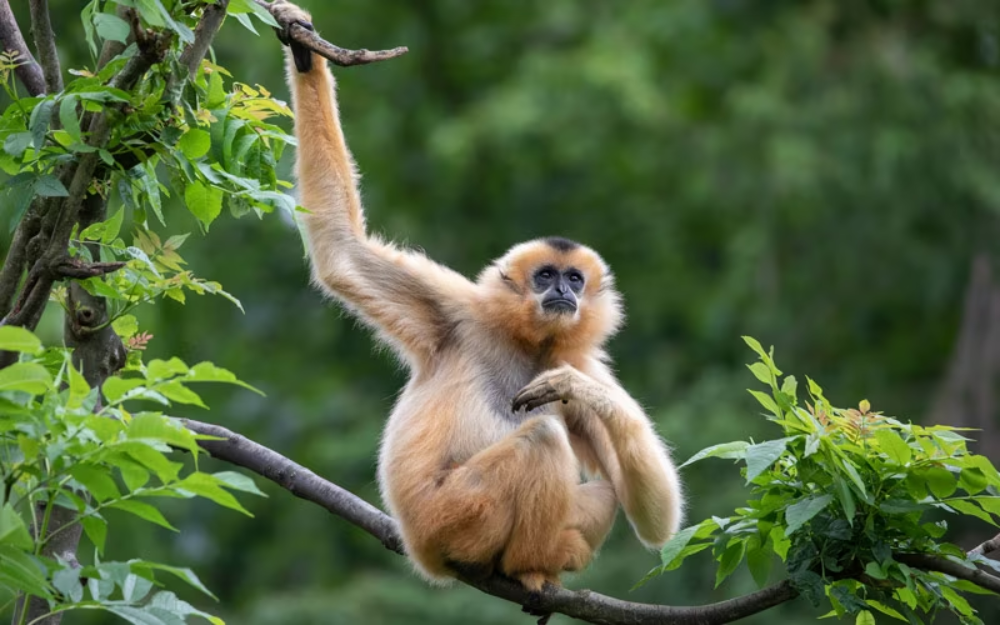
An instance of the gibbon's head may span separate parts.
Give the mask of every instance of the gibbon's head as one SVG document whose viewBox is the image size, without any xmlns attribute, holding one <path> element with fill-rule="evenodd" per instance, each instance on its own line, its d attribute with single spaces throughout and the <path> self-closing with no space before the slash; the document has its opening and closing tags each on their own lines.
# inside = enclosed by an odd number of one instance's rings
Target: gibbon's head
<svg viewBox="0 0 1000 625">
<path fill-rule="evenodd" d="M 605 262 L 595 251 L 581 244 L 559 237 L 549 237 L 518 244 L 481 273 L 478 283 L 486 289 L 485 307 L 489 322 L 505 328 L 513 337 L 534 345 L 552 340 L 564 347 L 586 347 L 600 345 L 620 327 L 623 319 L 620 296 L 614 287 L 614 278 Z"/>
</svg>

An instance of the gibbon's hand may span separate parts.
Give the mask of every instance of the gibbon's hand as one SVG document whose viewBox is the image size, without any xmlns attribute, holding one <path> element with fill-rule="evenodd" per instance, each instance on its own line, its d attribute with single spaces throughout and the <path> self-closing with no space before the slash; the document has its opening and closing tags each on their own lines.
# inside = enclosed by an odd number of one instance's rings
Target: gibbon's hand
<svg viewBox="0 0 1000 625">
<path fill-rule="evenodd" d="M 581 372 L 569 365 L 564 365 L 559 368 L 543 372 L 519 392 L 512 401 L 512 409 L 515 413 L 523 407 L 528 411 L 560 399 L 565 403 L 572 399 L 577 399 L 579 390 L 589 381 Z"/>
<path fill-rule="evenodd" d="M 313 55 L 312 51 L 293 40 L 290 36 L 290 30 L 293 24 L 314 32 L 311 15 L 303 9 L 284 0 L 274 0 L 271 5 L 271 12 L 282 27 L 282 29 L 275 29 L 279 40 L 291 48 L 297 71 L 301 73 L 309 72 L 313 65 Z"/>
</svg>

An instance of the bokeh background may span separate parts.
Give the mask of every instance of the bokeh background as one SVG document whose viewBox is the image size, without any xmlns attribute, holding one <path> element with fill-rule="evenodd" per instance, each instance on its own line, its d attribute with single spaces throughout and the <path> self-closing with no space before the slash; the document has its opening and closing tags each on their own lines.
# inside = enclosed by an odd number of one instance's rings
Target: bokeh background
<svg viewBox="0 0 1000 625">
<path fill-rule="evenodd" d="M 775 435 L 743 389 L 756 383 L 743 365 L 753 359 L 739 337 L 747 333 L 774 347 L 785 372 L 814 377 L 839 406 L 869 398 L 875 408 L 908 420 L 980 427 L 978 450 L 1000 462 L 997 402 L 1000 351 L 1000 4 L 975 0 L 676 0 L 510 2 L 503 0 L 303 0 L 324 37 L 346 47 L 410 46 L 410 54 L 389 63 L 338 71 L 344 128 L 362 171 L 365 201 L 374 228 L 470 275 L 516 241 L 557 233 L 595 246 L 616 271 L 630 319 L 610 348 L 625 386 L 647 407 L 680 461 L 714 442 Z M 205 389 L 212 412 L 177 412 L 234 428 L 377 504 L 374 456 L 380 429 L 406 374 L 387 355 L 373 349 L 370 335 L 312 289 L 298 233 L 283 216 L 221 220 L 206 239 L 194 235 L 181 250 L 196 275 L 219 281 L 244 303 L 245 315 L 221 298 L 192 298 L 185 307 L 171 301 L 139 312 L 144 329 L 155 334 L 148 354 L 215 361 L 266 392 L 266 398 L 230 388 Z M 370 536 L 281 490 L 262 483 L 270 498 L 244 498 L 254 518 L 209 505 L 170 501 L 168 516 L 181 531 L 175 534 L 121 517 L 107 557 L 143 556 L 193 568 L 220 597 L 213 610 L 238 625 L 528 623 L 518 607 L 463 587 L 430 588 Z M 755 587 L 744 571 L 714 590 L 714 568 L 706 553 L 636 591 L 629 590 L 658 560 L 639 546 L 621 517 L 597 564 L 566 583 L 637 601 L 695 605 L 747 593 Z M 232 20 L 217 41 L 215 58 L 243 83 L 260 84 L 285 100 L 281 48 L 268 31 L 255 38 Z M 724 461 L 705 461 L 684 470 L 692 519 L 726 515 L 747 498 L 736 467 Z M 64 68 L 89 66 L 75 0 L 51 0 Z M 801 600 L 745 621 L 754 624 L 811 623 L 822 613 Z M 969 546 L 992 535 L 993 528 L 981 524 L 956 527 L 956 541 Z M 197 224 L 176 207 L 170 232 L 198 231 Z M 1000 622 L 996 601 L 980 603 L 986 624 Z M 42 329 L 48 340 L 60 340 L 60 322 L 53 314 Z M 103 622 L 76 615 L 66 623 Z M 12 2 L 23 20 L 27 2 Z"/>
</svg>

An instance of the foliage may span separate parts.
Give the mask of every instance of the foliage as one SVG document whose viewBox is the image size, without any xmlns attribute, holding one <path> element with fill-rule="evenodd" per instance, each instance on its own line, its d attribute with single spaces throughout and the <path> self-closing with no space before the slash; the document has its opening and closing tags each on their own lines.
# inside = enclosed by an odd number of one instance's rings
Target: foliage
<svg viewBox="0 0 1000 625">
<path fill-rule="evenodd" d="M 1000 474 L 986 457 L 970 453 L 957 427 L 913 425 L 872 411 L 868 400 L 849 410 L 832 406 L 817 383 L 807 377 L 809 402 L 799 406 L 797 378 L 782 375 L 773 358 L 755 339 L 744 337 L 761 360 L 748 366 L 755 377 L 769 387 L 769 392 L 749 391 L 767 411 L 766 418 L 781 428 L 783 438 L 756 442 L 738 441 L 714 445 L 694 454 L 685 465 L 711 457 L 743 461 L 742 473 L 754 498 L 728 518 L 713 517 L 683 530 L 662 549 L 662 563 L 650 576 L 677 568 L 690 555 L 711 548 L 718 563 L 716 587 L 745 561 L 758 586 L 767 584 L 775 554 L 784 562 L 792 585 L 816 605 L 825 597 L 832 606 L 832 616 L 857 615 L 857 623 L 873 623 L 872 610 L 915 624 L 924 623 L 919 615 L 951 610 L 963 623 L 982 624 L 963 593 L 989 593 L 968 581 L 906 565 L 904 554 L 928 554 L 959 562 L 973 570 L 978 563 L 1000 571 L 996 562 L 980 556 L 968 557 L 961 548 L 943 541 L 949 524 L 938 513 L 978 518 L 995 526 L 1000 514 Z"/>
<path fill-rule="evenodd" d="M 38 97 L 20 97 L 11 72 L 21 60 L 7 53 L 0 60 L 0 80 L 11 102 L 0 117 L 0 169 L 10 176 L 3 189 L 11 225 L 16 226 L 36 198 L 69 198 L 71 191 L 60 177 L 61 167 L 96 152 L 101 167 L 86 190 L 108 202 L 107 218 L 71 235 L 68 253 L 78 263 L 123 261 L 125 267 L 109 275 L 80 281 L 83 288 L 107 302 L 109 322 L 130 351 L 123 371 L 91 389 L 67 348 L 43 346 L 35 334 L 18 327 L 0 327 L 0 350 L 21 352 L 20 360 L 0 371 L 0 586 L 14 596 L 20 593 L 45 599 L 53 613 L 75 610 L 103 610 L 133 623 L 174 625 L 197 615 L 217 624 L 223 622 L 159 587 L 172 576 L 211 596 L 193 571 L 143 559 L 104 560 L 105 547 L 116 536 L 113 509 L 174 531 L 161 509 L 165 498 L 202 498 L 249 515 L 231 491 L 261 494 L 250 479 L 232 472 L 200 471 L 198 438 L 163 411 L 180 404 L 207 407 L 192 385 L 214 381 L 248 387 L 228 371 L 205 361 L 190 367 L 178 358 L 142 360 L 143 351 L 151 336 L 131 313 L 139 305 L 167 298 L 184 304 L 187 292 L 218 294 L 243 307 L 217 283 L 195 277 L 178 252 L 188 234 L 161 237 L 153 228 L 167 225 L 167 199 L 180 198 L 206 233 L 226 206 L 235 216 L 296 208 L 276 170 L 283 149 L 293 138 L 267 120 L 273 116 L 290 116 L 289 110 L 263 89 L 228 81 L 229 72 L 207 59 L 190 72 L 180 61 L 208 4 L 207 0 L 91 0 L 82 11 L 84 34 L 94 60 L 100 46 L 120 42 L 122 51 L 103 65 L 76 69 L 62 92 Z M 79 523 L 96 551 L 88 564 L 43 555 L 47 544 Z M 131 26 L 116 11 L 121 7 L 134 7 L 142 36 L 158 42 L 163 58 L 140 77 L 127 78 L 138 55 L 145 54 Z M 252 32 L 251 13 L 272 26 L 271 16 L 251 1 L 233 0 L 227 12 Z M 58 508 L 73 511 L 70 520 L 56 528 L 49 523 Z M 170 458 L 181 451 L 193 458 L 193 470 Z M 52 300 L 66 305 L 67 287 L 55 288 Z M 104 140 L 96 130 L 102 115 L 111 130 Z"/>
<path fill-rule="evenodd" d="M 135 623 L 174 623 L 190 615 L 202 616 L 215 623 L 223 622 L 192 607 L 169 591 L 153 589 L 169 574 L 208 594 L 207 590 L 192 571 L 138 559 L 123 561 L 101 561 L 110 530 L 106 511 L 118 510 L 171 530 L 175 529 L 155 505 L 155 498 L 204 498 L 248 514 L 229 491 L 233 490 L 260 494 L 250 479 L 236 473 L 208 473 L 198 470 L 198 438 L 172 418 L 156 411 L 130 412 L 124 405 L 147 399 L 163 405 L 202 403 L 188 385 L 204 381 L 238 383 L 234 375 L 205 362 L 189 368 L 179 360 L 139 362 L 128 377 L 113 378 L 104 385 L 105 406 L 99 407 L 99 389 L 92 389 L 73 365 L 69 349 L 43 348 L 40 340 L 25 329 L 0 326 L 0 349 L 23 352 L 20 361 L 0 371 L 0 506 L 0 582 L 8 590 L 49 599 L 53 613 L 71 610 L 104 610 Z M 70 561 L 42 557 L 43 546 L 79 522 L 97 551 L 93 564 L 81 568 Z M 70 522 L 57 528 L 49 525 L 52 512 L 58 506 L 76 512 Z M 193 455 L 196 469 L 184 473 L 182 464 L 167 457 L 180 451 Z"/>
</svg>

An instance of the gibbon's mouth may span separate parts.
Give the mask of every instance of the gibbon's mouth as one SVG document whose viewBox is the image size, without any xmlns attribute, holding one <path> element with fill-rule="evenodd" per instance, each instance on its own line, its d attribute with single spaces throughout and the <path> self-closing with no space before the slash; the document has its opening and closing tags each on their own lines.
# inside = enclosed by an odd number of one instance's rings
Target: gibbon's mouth
<svg viewBox="0 0 1000 625">
<path fill-rule="evenodd" d="M 545 302 L 542 309 L 547 313 L 566 314 L 571 314 L 575 313 L 577 309 L 577 305 L 575 301 L 568 299 L 552 299 Z"/>
</svg>

